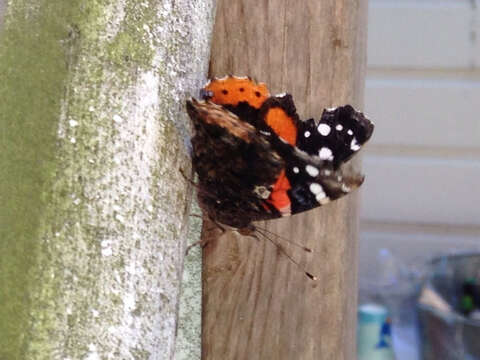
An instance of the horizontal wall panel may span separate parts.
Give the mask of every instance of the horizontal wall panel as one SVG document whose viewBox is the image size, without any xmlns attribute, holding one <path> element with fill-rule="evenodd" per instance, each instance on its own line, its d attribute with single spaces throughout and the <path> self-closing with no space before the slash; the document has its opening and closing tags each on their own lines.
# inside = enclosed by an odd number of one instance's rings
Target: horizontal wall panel
<svg viewBox="0 0 480 360">
<path fill-rule="evenodd" d="M 369 8 L 368 37 L 368 64 L 373 67 L 440 68 L 461 68 L 474 66 L 474 49 L 478 40 L 473 36 L 475 27 L 475 9 L 471 1 L 459 0 L 453 2 L 431 1 L 371 1 Z"/>
<path fill-rule="evenodd" d="M 381 156 L 368 154 L 364 156 L 363 167 L 366 178 L 363 188 L 363 196 L 361 216 L 365 220 L 378 222 L 421 223 L 430 223 L 464 225 L 480 225 L 480 161 L 443 160 L 434 158 Z"/>
<path fill-rule="evenodd" d="M 390 145 L 408 145 L 427 147 L 480 148 L 480 81 L 471 80 L 431 79 L 373 78 L 371 76 L 367 79 L 365 97 L 365 110 L 367 114 L 377 125 L 371 143 Z"/>
<path fill-rule="evenodd" d="M 476 236 L 472 234 L 469 235 L 455 232 L 443 235 L 438 233 L 419 232 L 379 231 L 375 231 L 361 230 L 359 237 L 359 252 L 360 278 L 367 279 L 376 278 L 379 270 L 377 266 L 378 256 L 380 249 L 384 248 L 389 249 L 392 254 L 401 262 L 418 267 L 426 263 L 434 257 L 446 254 L 450 254 L 472 252 L 480 252 L 480 234 Z"/>
</svg>

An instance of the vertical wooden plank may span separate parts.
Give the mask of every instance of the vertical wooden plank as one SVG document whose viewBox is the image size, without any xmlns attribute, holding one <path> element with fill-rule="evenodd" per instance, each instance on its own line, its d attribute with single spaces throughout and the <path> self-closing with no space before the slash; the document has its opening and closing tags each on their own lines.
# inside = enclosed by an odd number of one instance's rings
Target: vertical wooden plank
<svg viewBox="0 0 480 360">
<path fill-rule="evenodd" d="M 305 253 L 284 243 L 286 249 L 319 279 L 315 282 L 309 280 L 270 243 L 227 233 L 204 247 L 203 288 L 203 325 L 202 354 L 204 359 L 317 359 L 328 360 L 355 359 L 357 257 L 357 193 L 342 200 L 304 214 L 259 225 L 268 227 L 270 231 L 313 248 L 314 254 Z M 365 66 L 365 45 L 367 0 L 343 0 L 303 1 L 281 0 L 259 1 L 247 0 L 233 1 L 218 0 L 210 70 L 212 77 L 226 74 L 249 75 L 267 83 L 272 93 L 287 91 L 293 94 L 300 116 L 304 119 L 311 117 L 319 118 L 324 107 L 349 103 L 358 107 L 362 104 Z"/>
</svg>

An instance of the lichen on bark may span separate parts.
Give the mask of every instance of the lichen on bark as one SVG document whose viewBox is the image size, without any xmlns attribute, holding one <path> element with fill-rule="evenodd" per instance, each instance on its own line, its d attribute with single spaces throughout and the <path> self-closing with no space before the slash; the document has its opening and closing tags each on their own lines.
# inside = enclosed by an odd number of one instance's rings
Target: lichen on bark
<svg viewBox="0 0 480 360">
<path fill-rule="evenodd" d="M 0 178 L 0 234 L 2 255 L 0 262 L 0 359 L 169 359 L 173 354 L 178 292 L 183 258 L 186 212 L 190 199 L 188 184 L 178 171 L 181 167 L 189 173 L 189 155 L 184 140 L 190 130 L 183 109 L 184 98 L 199 88 L 206 76 L 213 6 L 212 1 L 96 0 L 9 0 L 0 34 L 0 164 L 2 171 Z"/>
</svg>

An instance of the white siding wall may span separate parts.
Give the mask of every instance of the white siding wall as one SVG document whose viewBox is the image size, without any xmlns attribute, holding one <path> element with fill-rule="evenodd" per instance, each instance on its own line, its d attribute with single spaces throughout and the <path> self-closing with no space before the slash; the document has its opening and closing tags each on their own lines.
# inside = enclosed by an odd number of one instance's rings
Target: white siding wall
<svg viewBox="0 0 480 360">
<path fill-rule="evenodd" d="M 476 248 L 480 250 L 480 0 L 474 0 L 401 0 L 370 0 L 368 50 L 369 63 L 366 87 L 365 111 L 377 124 L 372 142 L 364 153 L 364 170 L 367 176 L 363 191 L 360 252 L 361 276 L 368 272 L 368 264 L 373 261 L 379 247 L 386 246 L 407 261 L 429 257 L 444 251 Z"/>
</svg>

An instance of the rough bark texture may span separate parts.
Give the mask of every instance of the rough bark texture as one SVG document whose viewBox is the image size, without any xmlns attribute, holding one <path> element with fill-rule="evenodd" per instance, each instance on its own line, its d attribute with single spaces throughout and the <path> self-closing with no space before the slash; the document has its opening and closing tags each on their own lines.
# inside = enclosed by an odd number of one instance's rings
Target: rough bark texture
<svg viewBox="0 0 480 360">
<path fill-rule="evenodd" d="M 189 135 L 189 123 L 184 110 L 185 97 L 195 93 L 205 80 L 212 20 L 213 1 L 106 0 L 9 0 L 0 33 L 0 359 L 169 359 L 173 355 L 180 278 L 183 260 L 186 213 L 190 199 L 190 189 L 178 170 L 190 171 L 188 150 L 184 141 Z"/>
<path fill-rule="evenodd" d="M 182 291 L 180 299 L 179 310 L 178 329 L 175 354 L 175 360 L 195 360 L 201 358 L 201 308 L 202 290 L 201 286 L 202 262 L 201 248 L 198 245 L 190 249 L 188 254 L 185 258 L 184 269 L 182 283 Z M 196 243 L 200 240 L 200 236 L 202 225 L 202 221 L 200 217 L 192 216 L 190 220 L 189 233 L 187 240 L 188 244 Z M 191 213 L 199 215 L 201 211 L 194 200 Z"/>
<path fill-rule="evenodd" d="M 281 241 L 282 245 L 311 272 L 319 278 L 316 282 L 309 280 L 270 243 L 227 233 L 208 244 L 204 250 L 203 288 L 203 359 L 319 359 L 326 360 L 355 359 L 357 272 L 357 193 L 343 199 L 307 213 L 260 226 L 268 226 L 269 230 L 284 237 L 306 245 L 314 250 L 314 254 L 307 254 Z M 365 66 L 366 0 L 285 1 L 281 0 L 261 1 L 218 1 L 211 57 L 211 75 L 222 76 L 227 73 L 252 76 L 267 83 L 273 93 L 288 91 L 293 95 L 300 116 L 304 119 L 311 117 L 319 118 L 323 108 L 349 103 L 361 109 Z"/>
</svg>

